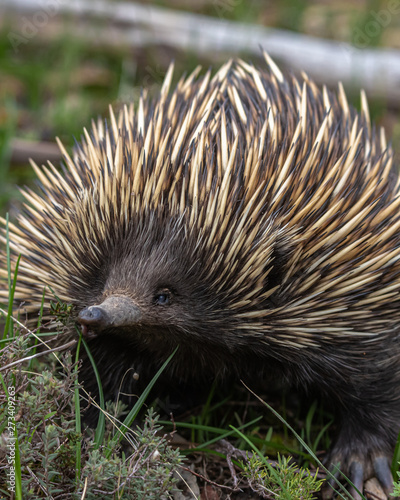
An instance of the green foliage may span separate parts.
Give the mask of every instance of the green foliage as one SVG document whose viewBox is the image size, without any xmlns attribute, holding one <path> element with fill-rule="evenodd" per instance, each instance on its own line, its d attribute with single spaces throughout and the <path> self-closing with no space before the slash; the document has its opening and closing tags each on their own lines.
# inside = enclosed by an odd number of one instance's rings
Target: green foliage
<svg viewBox="0 0 400 500">
<path fill-rule="evenodd" d="M 181 462 L 182 458 L 178 450 L 173 450 L 168 444 L 164 437 L 160 434 L 161 426 L 157 424 L 158 418 L 150 408 L 143 427 L 138 427 L 135 433 L 135 442 L 134 451 L 125 458 L 123 453 L 117 453 L 117 448 L 109 458 L 105 455 L 103 450 L 92 448 L 88 454 L 86 462 L 82 469 L 81 488 L 85 479 L 92 486 L 85 498 L 95 500 L 104 492 L 111 492 L 118 489 L 118 498 L 130 499 L 134 500 L 145 499 L 157 500 L 168 496 L 176 487 L 176 479 L 173 474 Z"/>
<path fill-rule="evenodd" d="M 296 463 L 291 463 L 291 457 L 286 458 L 278 455 L 278 460 L 275 467 L 268 463 L 260 459 L 258 455 L 254 455 L 245 462 L 242 462 L 243 469 L 242 476 L 248 480 L 252 490 L 264 498 L 273 498 L 281 500 L 310 500 L 315 498 L 312 494 L 320 490 L 324 481 L 317 479 L 317 474 L 312 475 L 309 470 L 297 467 Z"/>
<path fill-rule="evenodd" d="M 398 471 L 396 472 L 399 479 L 397 482 L 394 482 L 394 489 L 392 494 L 390 495 L 396 498 L 400 496 L 400 471 Z M 397 464 L 397 468 L 400 464 L 400 462 L 398 462 Z"/>
<path fill-rule="evenodd" d="M 74 388 L 78 375 L 70 353 L 60 359 L 63 369 L 60 373 L 56 359 L 46 365 L 36 362 L 35 372 L 29 372 L 14 366 L 4 372 L 3 387 L 15 387 L 15 425 L 19 443 L 22 499 L 48 498 L 63 494 L 72 499 L 80 499 L 87 484 L 85 498 L 93 500 L 108 495 L 112 498 L 136 499 L 153 499 L 168 498 L 176 488 L 177 476 L 173 474 L 183 460 L 179 451 L 171 448 L 162 434 L 157 415 L 150 409 L 142 426 L 131 432 L 130 446 L 124 443 L 124 451 L 114 436 L 121 431 L 114 425 L 107 424 L 102 444 L 90 438 L 92 432 L 89 428 L 82 433 L 77 432 Z M 0 351 L 0 366 L 6 366 L 27 356 L 31 343 L 29 334 L 19 334 Z M 8 446 L 11 436 L 4 424 L 0 429 L 0 468 L 6 464 Z M 0 392 L 0 422 L 6 422 L 8 417 L 7 392 Z M 3 474 L 0 479 L 0 496 L 8 495 L 6 478 Z M 120 404 L 111 409 L 115 417 L 120 417 L 124 409 Z M 77 478 L 77 456 L 81 459 L 80 473 Z"/>
<path fill-rule="evenodd" d="M 50 304 L 50 310 L 52 315 L 54 315 L 61 324 L 65 325 L 68 323 L 70 316 L 71 312 L 73 308 L 72 304 L 70 304 L 64 303 L 58 300 L 55 302 L 51 301 Z"/>
<path fill-rule="evenodd" d="M 399 468 L 400 462 L 400 431 L 398 434 L 394 452 L 392 460 L 391 469 L 391 470 L 393 477 L 396 477 L 396 475 L 400 474 Z"/>
</svg>

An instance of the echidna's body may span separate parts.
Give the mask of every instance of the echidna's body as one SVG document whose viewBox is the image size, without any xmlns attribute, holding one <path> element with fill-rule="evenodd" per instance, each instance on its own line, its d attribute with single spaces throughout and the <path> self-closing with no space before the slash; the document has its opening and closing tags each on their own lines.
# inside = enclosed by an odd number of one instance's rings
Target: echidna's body
<svg viewBox="0 0 400 500">
<path fill-rule="evenodd" d="M 387 460 L 392 451 L 400 420 L 400 209 L 399 180 L 392 166 L 393 155 L 384 138 L 371 129 L 365 98 L 361 115 L 349 107 L 341 87 L 338 97 L 308 80 L 285 79 L 270 60 L 268 71 L 257 70 L 242 62 L 225 65 L 214 77 L 190 75 L 169 95 L 170 71 L 159 96 L 154 102 L 143 97 L 135 114 L 132 107 L 111 120 L 107 128 L 93 125 L 71 159 L 65 151 L 65 169 L 61 175 L 51 166 L 36 169 L 43 192 L 23 191 L 29 203 L 9 235 L 15 255 L 22 253 L 16 297 L 30 313 L 39 309 L 44 285 L 50 285 L 58 297 L 75 306 L 76 315 L 89 339 L 109 393 L 116 392 L 129 365 L 150 377 L 179 343 L 180 347 L 167 370 L 169 379 L 176 382 L 234 374 L 248 379 L 250 373 L 259 377 L 272 371 L 303 387 L 312 387 L 338 403 L 343 425 L 332 455 L 358 484 L 375 469 L 385 487 L 389 485 Z"/>
</svg>

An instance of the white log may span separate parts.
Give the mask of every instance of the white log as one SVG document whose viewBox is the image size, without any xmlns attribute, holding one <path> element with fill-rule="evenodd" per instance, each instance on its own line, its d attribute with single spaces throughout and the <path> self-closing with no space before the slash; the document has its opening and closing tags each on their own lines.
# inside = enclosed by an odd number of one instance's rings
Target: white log
<svg viewBox="0 0 400 500">
<path fill-rule="evenodd" d="M 282 30 L 221 19 L 147 5 L 99 0 L 3 0 L 0 8 L 28 13 L 33 24 L 39 12 L 49 11 L 49 22 L 55 14 L 66 14 L 89 17 L 99 17 L 118 24 L 121 42 L 135 47 L 144 45 L 159 44 L 203 54 L 216 54 L 220 52 L 234 54 L 246 52 L 260 56 L 260 46 L 272 56 L 294 70 L 303 70 L 319 83 L 325 83 L 332 86 L 341 80 L 345 86 L 363 87 L 369 96 L 383 96 L 393 103 L 400 104 L 400 51 L 389 49 L 357 49 L 349 44 L 326 40 Z M 107 28 L 100 34 L 103 44 L 107 41 Z"/>
</svg>

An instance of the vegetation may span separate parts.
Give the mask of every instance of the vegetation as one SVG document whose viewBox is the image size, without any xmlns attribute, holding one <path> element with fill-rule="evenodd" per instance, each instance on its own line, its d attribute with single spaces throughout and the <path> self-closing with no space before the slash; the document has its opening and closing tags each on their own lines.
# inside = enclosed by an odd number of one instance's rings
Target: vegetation
<svg viewBox="0 0 400 500">
<path fill-rule="evenodd" d="M 118 421 L 108 421 L 102 442 L 96 441 L 92 431 L 87 430 L 84 437 L 82 432 L 76 429 L 76 407 L 74 388 L 78 374 L 70 353 L 59 359 L 64 368 L 61 373 L 54 358 L 46 363 L 35 363 L 34 370 L 29 371 L 22 365 L 7 371 L 2 382 L 9 392 L 12 387 L 15 394 L 15 434 L 19 448 L 17 474 L 22 499 L 53 498 L 81 498 L 84 491 L 87 499 L 103 497 L 131 499 L 154 499 L 167 498 L 176 488 L 178 477 L 175 473 L 184 458 L 178 449 L 172 449 L 162 432 L 153 409 L 149 410 L 142 426 L 131 432 L 129 437 L 130 445 L 126 453 L 114 436 L 119 433 Z M 29 349 L 29 334 L 20 334 L 1 351 L 0 362 L 2 366 L 25 357 Z M 1 422 L 10 422 L 10 405 L 4 401 L 5 393 L 2 397 L 0 414 Z M 11 437 L 2 424 L 0 450 L 10 455 L 7 445 Z M 7 477 L 4 473 L 0 482 L 0 492 L 6 498 L 10 491 L 10 483 L 6 483 Z M 125 408 L 108 406 L 109 415 L 120 417 Z"/>
<path fill-rule="evenodd" d="M 314 493 L 320 490 L 323 483 L 323 480 L 318 480 L 316 475 L 312 475 L 305 469 L 298 469 L 297 465 L 290 462 L 290 458 L 286 458 L 278 455 L 278 462 L 275 468 L 268 463 L 256 456 L 251 457 L 247 463 L 243 464 L 243 473 L 251 485 L 253 490 L 260 494 L 264 498 L 268 498 L 273 493 L 278 498 L 284 500 L 303 500 L 313 498 Z"/>
</svg>

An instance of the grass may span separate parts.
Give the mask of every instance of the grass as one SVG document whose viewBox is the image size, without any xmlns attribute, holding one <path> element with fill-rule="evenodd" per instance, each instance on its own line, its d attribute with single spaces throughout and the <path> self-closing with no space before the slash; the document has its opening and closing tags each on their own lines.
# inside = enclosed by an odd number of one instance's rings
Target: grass
<svg viewBox="0 0 400 500">
<path fill-rule="evenodd" d="M 32 346 L 41 341 L 41 334 L 20 328 L 10 313 L 2 309 L 6 324 L 0 355 L 0 382 L 4 392 L 0 392 L 0 428 L 1 444 L 6 453 L 2 458 L 2 466 L 6 473 L 0 478 L 0 492 L 5 498 L 14 490 L 16 499 L 57 498 L 61 497 L 80 498 L 86 489 L 85 498 L 94 499 L 117 490 L 118 496 L 112 498 L 148 499 L 170 498 L 170 493 L 176 489 L 177 478 L 173 474 L 184 458 L 179 451 L 172 448 L 162 434 L 157 415 L 150 409 L 140 428 L 130 430 L 128 438 L 126 434 L 127 424 L 131 425 L 135 415 L 143 404 L 146 394 L 143 395 L 123 423 L 118 420 L 124 409 L 108 405 L 104 414 L 111 418 L 111 413 L 118 417 L 108 421 L 102 420 L 102 432 L 83 430 L 81 423 L 81 404 L 82 396 L 78 379 L 78 362 L 68 353 L 64 356 L 50 355 L 36 359 L 31 363 Z M 120 443 L 125 436 L 131 444 L 128 452 L 122 452 Z M 16 278 L 17 272 L 10 281 L 10 298 L 13 293 L 12 285 Z M 162 373 L 161 369 L 155 379 Z"/>
</svg>

